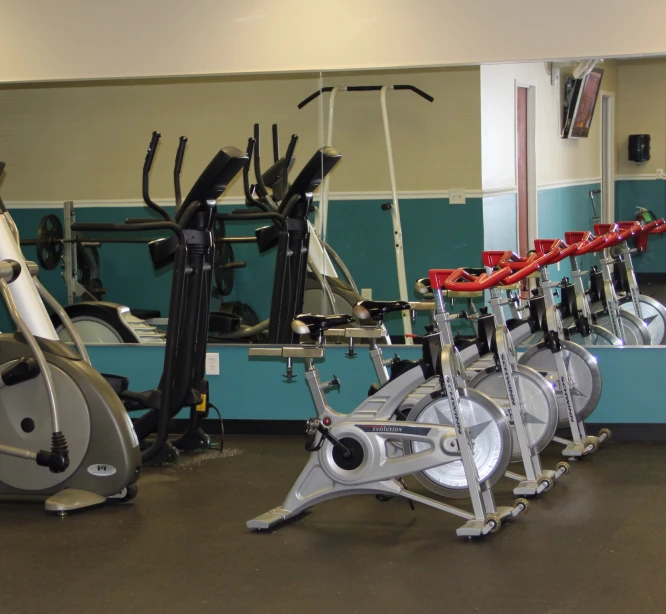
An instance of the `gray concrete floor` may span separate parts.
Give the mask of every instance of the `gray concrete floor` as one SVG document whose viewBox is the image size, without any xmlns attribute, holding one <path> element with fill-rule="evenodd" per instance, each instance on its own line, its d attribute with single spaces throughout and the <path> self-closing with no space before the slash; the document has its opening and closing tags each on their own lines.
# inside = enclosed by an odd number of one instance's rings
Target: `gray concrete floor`
<svg viewBox="0 0 666 614">
<path fill-rule="evenodd" d="M 413 513 L 403 499 L 382 503 L 369 495 L 324 503 L 305 516 L 273 532 L 256 534 L 246 530 L 244 521 L 279 504 L 307 459 L 300 438 L 228 437 L 225 456 L 188 457 L 180 467 L 145 470 L 138 498 L 130 504 L 97 508 L 63 518 L 47 517 L 38 503 L 4 503 L 0 505 L 0 613 L 9 614 L 45 612 L 288 613 L 312 611 L 322 614 L 385 612 L 555 614 L 574 611 L 632 613 L 665 611 L 666 524 L 663 519 L 666 502 L 666 444 L 608 444 L 593 457 L 578 463 L 550 494 L 532 503 L 529 513 L 482 541 L 468 542 L 456 538 L 457 518 L 419 505 Z M 497 502 L 511 502 L 510 481 L 498 483 Z M 552 467 L 559 459 L 559 449 L 548 449 L 544 465 Z"/>
</svg>

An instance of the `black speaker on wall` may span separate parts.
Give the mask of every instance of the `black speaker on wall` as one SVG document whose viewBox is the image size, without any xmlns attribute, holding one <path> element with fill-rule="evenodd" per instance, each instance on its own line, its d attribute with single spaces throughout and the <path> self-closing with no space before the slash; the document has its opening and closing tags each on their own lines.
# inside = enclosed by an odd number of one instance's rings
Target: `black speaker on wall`
<svg viewBox="0 0 666 614">
<path fill-rule="evenodd" d="M 629 160 L 638 163 L 646 162 L 650 160 L 650 134 L 637 134 L 635 135 L 630 135 L 628 142 L 628 152 Z"/>
</svg>

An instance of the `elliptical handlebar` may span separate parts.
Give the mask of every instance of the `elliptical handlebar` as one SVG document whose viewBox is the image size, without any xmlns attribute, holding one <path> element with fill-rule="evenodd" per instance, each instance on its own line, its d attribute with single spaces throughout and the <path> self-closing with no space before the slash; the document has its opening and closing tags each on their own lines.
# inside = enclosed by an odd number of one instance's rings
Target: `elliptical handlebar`
<svg viewBox="0 0 666 614">
<path fill-rule="evenodd" d="M 260 197 L 264 198 L 268 195 L 268 191 L 263 181 L 260 158 L 260 127 L 258 123 L 254 123 L 254 139 L 255 143 L 254 150 L 254 167 L 257 191 Z"/>
<path fill-rule="evenodd" d="M 243 181 L 244 193 L 248 206 L 252 206 L 260 209 L 266 212 L 270 210 L 266 204 L 254 198 L 249 178 L 249 171 L 256 144 L 256 140 L 253 136 L 248 139 L 248 144 L 246 152 L 248 160 L 243 169 Z"/>
<path fill-rule="evenodd" d="M 149 176 L 155 154 L 161 135 L 158 131 L 153 131 L 149 147 L 144 161 L 142 177 L 142 191 L 143 199 L 146 205 L 158 213 L 162 218 L 168 222 L 175 222 L 169 213 L 150 198 L 149 189 Z"/>
<path fill-rule="evenodd" d="M 174 165 L 174 188 L 176 208 L 179 208 L 182 204 L 182 198 L 180 177 L 184 155 L 188 139 L 184 136 L 179 137 L 179 142 Z"/>
<path fill-rule="evenodd" d="M 285 158 L 284 166 L 284 170 L 281 176 L 283 187 L 284 193 L 287 193 L 289 187 L 288 178 L 290 163 L 293 157 L 296 146 L 299 138 L 297 134 L 292 134 L 286 153 Z"/>
</svg>

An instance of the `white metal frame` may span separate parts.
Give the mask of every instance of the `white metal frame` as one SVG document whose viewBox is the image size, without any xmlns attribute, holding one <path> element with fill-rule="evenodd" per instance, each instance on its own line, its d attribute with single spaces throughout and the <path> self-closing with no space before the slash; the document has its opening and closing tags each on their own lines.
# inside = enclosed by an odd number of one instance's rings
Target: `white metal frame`
<svg viewBox="0 0 666 614">
<path fill-rule="evenodd" d="M 601 217 L 603 223 L 613 223 L 615 216 L 615 94 L 601 90 L 601 99 L 600 159 L 601 177 Z"/>
<path fill-rule="evenodd" d="M 400 300 L 409 302 L 409 297 L 406 274 L 403 239 L 396 179 L 386 97 L 387 91 L 392 90 L 393 86 L 383 86 L 380 92 L 380 100 L 391 187 L 392 201 L 391 213 L 393 230 L 393 235 Z M 318 215 L 315 226 L 317 233 L 322 240 L 326 241 L 329 201 L 330 178 L 326 177 L 323 182 Z M 326 146 L 332 146 L 333 138 L 334 113 L 336 94 L 348 90 L 343 86 L 336 86 L 331 90 L 329 100 Z M 412 344 L 412 326 L 410 312 L 404 310 L 401 314 L 406 344 Z M 321 272 L 326 275 L 326 270 Z"/>
</svg>

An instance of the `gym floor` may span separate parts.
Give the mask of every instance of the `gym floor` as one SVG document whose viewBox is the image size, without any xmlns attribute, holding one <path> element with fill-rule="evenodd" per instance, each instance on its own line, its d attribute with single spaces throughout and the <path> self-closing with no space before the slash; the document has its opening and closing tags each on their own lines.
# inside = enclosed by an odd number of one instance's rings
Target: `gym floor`
<svg viewBox="0 0 666 614">
<path fill-rule="evenodd" d="M 256 534 L 245 529 L 245 521 L 281 503 L 307 458 L 301 437 L 227 437 L 225 451 L 186 457 L 178 467 L 144 470 L 137 499 L 127 505 L 109 505 L 60 518 L 46 516 L 39 503 L 2 503 L 0 531 L 0 613 L 11 614 L 47 612 L 134 613 L 290 613 L 312 611 L 322 614 L 389 612 L 554 614 L 575 611 L 618 613 L 663 612 L 666 587 L 659 579 L 666 564 L 666 524 L 664 520 L 666 471 L 665 444 L 608 443 L 594 456 L 576 464 L 549 495 L 532 503 L 527 514 L 481 541 L 466 541 L 454 536 L 460 519 L 420 505 L 412 512 L 404 499 L 383 503 L 370 496 L 349 497 L 326 503 L 275 531 Z M 501 481 L 496 488 L 498 504 L 510 502 L 512 482 Z M 544 466 L 551 467 L 560 459 L 558 446 L 544 453 Z"/>
</svg>

